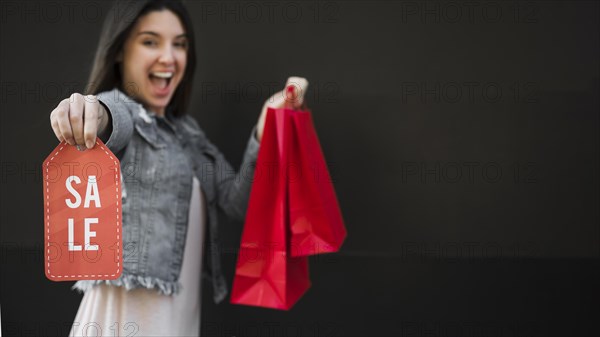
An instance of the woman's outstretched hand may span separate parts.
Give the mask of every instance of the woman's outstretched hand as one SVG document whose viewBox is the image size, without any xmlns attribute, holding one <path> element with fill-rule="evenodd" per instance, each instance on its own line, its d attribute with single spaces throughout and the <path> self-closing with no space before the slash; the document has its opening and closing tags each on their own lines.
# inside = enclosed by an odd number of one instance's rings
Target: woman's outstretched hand
<svg viewBox="0 0 600 337">
<path fill-rule="evenodd" d="M 266 112 L 269 107 L 277 109 L 278 108 L 288 108 L 297 110 L 306 109 L 304 98 L 308 85 L 308 81 L 304 78 L 300 77 L 289 77 L 284 90 L 276 93 L 267 100 L 263 106 L 257 125 L 257 138 L 259 142 L 261 141 L 266 117 Z"/>
<path fill-rule="evenodd" d="M 95 96 L 91 95 L 84 96 L 78 93 L 73 93 L 70 97 L 61 101 L 55 109 L 51 112 L 50 117 L 51 126 L 58 140 L 62 142 L 64 140 L 71 145 L 76 145 L 80 150 L 83 147 L 89 149 L 93 148 L 97 135 L 102 133 L 107 127 L 109 120 L 108 114 Z"/>
</svg>

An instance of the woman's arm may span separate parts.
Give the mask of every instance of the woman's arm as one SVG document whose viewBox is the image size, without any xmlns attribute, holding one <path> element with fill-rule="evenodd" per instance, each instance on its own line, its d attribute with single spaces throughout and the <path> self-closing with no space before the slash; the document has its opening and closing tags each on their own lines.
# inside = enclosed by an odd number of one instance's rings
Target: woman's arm
<svg viewBox="0 0 600 337">
<path fill-rule="evenodd" d="M 116 154 L 126 147 L 130 141 L 133 134 L 134 124 L 133 125 L 132 111 L 139 108 L 139 104 L 126 96 L 122 92 L 117 89 L 101 93 L 97 96 L 101 106 L 106 112 L 107 119 L 105 128 L 98 131 L 98 135 L 112 152 Z"/>
<path fill-rule="evenodd" d="M 50 115 L 51 126 L 58 140 L 65 141 L 69 144 L 77 146 L 82 150 L 86 148 L 90 149 L 94 146 L 96 137 L 100 137 L 114 154 L 126 146 L 132 136 L 133 124 L 130 111 L 132 105 L 117 89 L 101 93 L 97 96 L 74 93 L 60 102 Z"/>
<path fill-rule="evenodd" d="M 228 216 L 237 219 L 244 220 L 247 208 L 254 175 L 258 152 L 266 118 L 266 112 L 268 107 L 277 108 L 282 108 L 299 109 L 304 106 L 304 97 L 308 84 L 306 79 L 299 77 L 290 77 L 286 84 L 286 89 L 277 93 L 267 100 L 263 106 L 257 125 L 253 129 L 249 138 L 241 165 L 239 170 L 236 173 L 231 166 L 220 152 L 214 146 L 215 153 L 217 153 L 216 163 L 218 204 Z"/>
<path fill-rule="evenodd" d="M 266 112 L 269 107 L 275 109 L 282 108 L 286 108 L 298 110 L 305 107 L 304 102 L 304 96 L 308 87 L 308 82 L 305 78 L 299 77 L 289 77 L 284 90 L 276 93 L 265 102 L 258 120 L 257 127 L 257 141 L 261 141 L 266 119 Z"/>
<path fill-rule="evenodd" d="M 74 93 L 68 98 L 63 99 L 51 113 L 50 118 L 51 126 L 58 140 L 62 142 L 63 140 L 72 145 L 90 148 L 94 147 L 95 139 L 99 131 L 103 132 L 107 129 L 108 119 L 106 110 L 102 108 L 96 96 L 90 95 L 85 96 L 78 93 Z"/>
<path fill-rule="evenodd" d="M 250 134 L 239 170 L 235 171 L 222 153 L 217 150 L 213 153 L 217 153 L 215 160 L 216 184 L 217 201 L 220 208 L 231 218 L 243 221 L 245 217 L 251 190 L 259 148 L 259 143 L 255 136 L 256 125 Z M 211 144 L 208 146 L 215 146 Z"/>
</svg>

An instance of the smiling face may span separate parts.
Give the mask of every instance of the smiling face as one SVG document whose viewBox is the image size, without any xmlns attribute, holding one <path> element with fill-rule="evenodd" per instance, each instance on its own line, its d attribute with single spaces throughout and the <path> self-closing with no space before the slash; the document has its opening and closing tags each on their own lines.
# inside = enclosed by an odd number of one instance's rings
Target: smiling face
<svg viewBox="0 0 600 337">
<path fill-rule="evenodd" d="M 163 117 L 166 108 L 185 73 L 188 43 L 185 31 L 178 17 L 172 12 L 167 10 L 153 11 L 139 18 L 125 42 L 122 52 L 119 56 L 123 78 L 122 85 L 127 94 L 140 102 L 148 109 Z"/>
</svg>

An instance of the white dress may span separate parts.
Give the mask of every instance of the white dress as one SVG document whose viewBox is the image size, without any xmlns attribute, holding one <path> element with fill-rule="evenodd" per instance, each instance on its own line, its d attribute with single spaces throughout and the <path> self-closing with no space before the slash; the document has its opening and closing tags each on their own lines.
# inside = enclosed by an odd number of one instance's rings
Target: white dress
<svg viewBox="0 0 600 337">
<path fill-rule="evenodd" d="M 188 224 L 188 229 L 180 277 L 181 289 L 179 293 L 174 295 L 163 295 L 153 289 L 138 288 L 127 291 L 124 287 L 112 286 L 104 284 L 96 285 L 85 293 L 76 316 L 69 336 L 200 336 L 201 278 L 203 246 L 206 222 L 206 212 L 205 199 L 200 187 L 198 179 L 194 177 Z"/>
</svg>

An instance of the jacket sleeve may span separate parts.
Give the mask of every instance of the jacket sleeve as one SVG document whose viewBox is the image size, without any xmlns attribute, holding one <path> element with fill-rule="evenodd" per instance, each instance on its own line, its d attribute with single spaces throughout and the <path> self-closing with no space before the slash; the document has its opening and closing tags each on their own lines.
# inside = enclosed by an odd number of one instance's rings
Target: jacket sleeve
<svg viewBox="0 0 600 337">
<path fill-rule="evenodd" d="M 132 111 L 139 108 L 139 103 L 133 101 L 120 91 L 117 88 L 110 91 L 99 93 L 97 97 L 99 101 L 104 107 L 110 115 L 112 129 L 105 144 L 112 152 L 116 154 L 126 147 L 131 139 L 133 132 L 133 126 Z"/>
<path fill-rule="evenodd" d="M 231 165 L 220 151 L 215 151 L 216 155 L 215 161 L 217 202 L 219 207 L 223 210 L 226 215 L 233 219 L 243 221 L 245 217 L 251 190 L 259 148 L 260 145 L 256 137 L 256 126 L 254 126 L 248 140 L 241 165 L 238 171 L 234 171 Z M 215 146 L 209 143 L 209 146 Z"/>
</svg>

